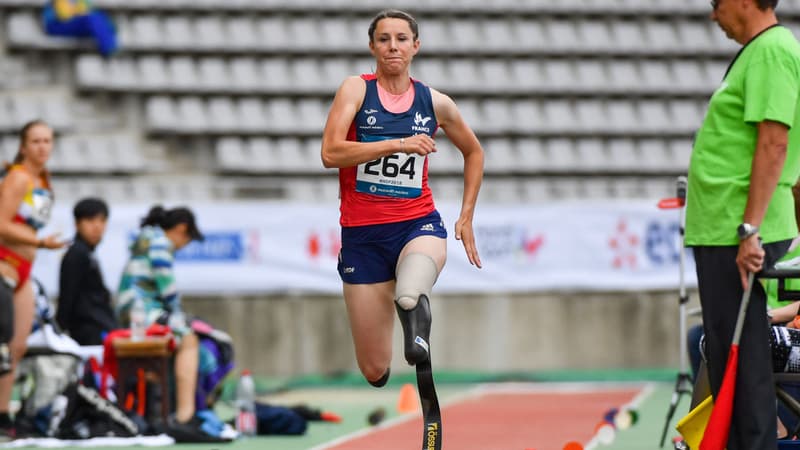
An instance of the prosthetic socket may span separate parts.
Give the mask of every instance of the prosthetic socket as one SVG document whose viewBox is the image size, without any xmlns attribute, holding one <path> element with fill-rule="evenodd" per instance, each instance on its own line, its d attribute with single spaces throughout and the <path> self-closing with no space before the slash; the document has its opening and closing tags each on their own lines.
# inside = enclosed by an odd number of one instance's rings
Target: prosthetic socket
<svg viewBox="0 0 800 450">
<path fill-rule="evenodd" d="M 406 361 L 412 366 L 429 358 L 429 340 L 431 324 L 431 313 L 429 301 L 429 295 L 438 275 L 437 267 L 433 259 L 426 255 L 419 253 L 411 253 L 403 258 L 398 265 L 397 271 L 396 296 L 396 307 L 404 334 L 404 351 Z"/>
</svg>

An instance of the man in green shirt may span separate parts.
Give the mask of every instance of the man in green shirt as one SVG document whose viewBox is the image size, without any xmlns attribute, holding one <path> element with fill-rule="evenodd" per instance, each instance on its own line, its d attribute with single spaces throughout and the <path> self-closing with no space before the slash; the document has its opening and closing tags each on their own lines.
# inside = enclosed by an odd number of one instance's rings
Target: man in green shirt
<svg viewBox="0 0 800 450">
<path fill-rule="evenodd" d="M 693 247 L 706 337 L 709 375 L 712 392 L 716 395 L 721 385 L 739 306 L 749 272 L 758 272 L 765 266 L 771 266 L 786 252 L 791 241 L 797 234 L 791 189 L 800 174 L 800 116 L 797 110 L 800 87 L 800 45 L 789 30 L 779 25 L 774 11 L 778 0 L 713 0 L 711 17 L 729 37 L 743 46 L 729 67 L 720 86 L 711 97 L 705 119 L 697 133 L 690 164 L 686 219 L 686 245 Z M 739 349 L 740 367 L 727 450 L 759 450 L 776 448 L 775 397 L 768 340 L 765 293 L 759 282 L 753 288 Z"/>
</svg>

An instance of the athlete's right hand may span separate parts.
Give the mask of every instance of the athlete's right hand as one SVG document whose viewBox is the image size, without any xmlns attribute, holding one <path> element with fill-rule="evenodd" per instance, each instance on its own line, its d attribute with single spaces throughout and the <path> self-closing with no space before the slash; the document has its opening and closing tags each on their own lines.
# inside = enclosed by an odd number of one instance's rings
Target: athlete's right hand
<svg viewBox="0 0 800 450">
<path fill-rule="evenodd" d="M 38 245 L 39 248 L 54 249 L 58 249 L 64 247 L 68 242 L 60 240 L 60 233 L 54 233 L 44 238 L 39 240 Z"/>
<path fill-rule="evenodd" d="M 431 137 L 426 134 L 417 134 L 412 136 L 401 139 L 400 147 L 402 152 L 408 154 L 418 154 L 424 156 L 437 151 L 435 142 Z"/>
</svg>

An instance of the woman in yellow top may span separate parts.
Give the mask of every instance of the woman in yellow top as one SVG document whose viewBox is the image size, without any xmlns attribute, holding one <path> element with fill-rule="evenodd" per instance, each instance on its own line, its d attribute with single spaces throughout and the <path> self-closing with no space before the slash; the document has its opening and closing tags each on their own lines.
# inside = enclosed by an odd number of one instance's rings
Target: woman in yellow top
<svg viewBox="0 0 800 450">
<path fill-rule="evenodd" d="M 0 185 L 0 342 L 2 365 L 6 373 L 0 379 L 0 436 L 13 437 L 13 427 L 8 413 L 13 381 L 13 371 L 17 361 L 25 354 L 26 341 L 31 329 L 34 315 L 34 297 L 29 275 L 38 248 L 57 249 L 66 244 L 55 234 L 40 239 L 36 232 L 45 225 L 49 219 L 54 198 L 45 166 L 50 157 L 53 145 L 53 130 L 42 121 L 31 121 L 20 130 L 20 145 L 18 153 Z"/>
</svg>

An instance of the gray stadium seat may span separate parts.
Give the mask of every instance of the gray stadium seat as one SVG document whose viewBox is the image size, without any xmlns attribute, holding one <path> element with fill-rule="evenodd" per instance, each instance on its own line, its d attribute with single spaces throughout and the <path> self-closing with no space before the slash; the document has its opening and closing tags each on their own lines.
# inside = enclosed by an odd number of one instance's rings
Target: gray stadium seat
<svg viewBox="0 0 800 450">
<path fill-rule="evenodd" d="M 135 60 L 131 58 L 114 58 L 107 62 L 107 70 L 103 74 L 106 78 L 102 83 L 101 87 L 110 88 L 128 91 L 136 91 L 143 87 L 140 81 Z"/>
<path fill-rule="evenodd" d="M 250 50 L 258 48 L 260 45 L 256 23 L 254 18 L 247 16 L 236 16 L 227 21 L 225 33 L 227 37 L 226 41 L 233 47 L 242 50 Z"/>
<path fill-rule="evenodd" d="M 168 45 L 166 32 L 162 27 L 162 25 L 157 16 L 153 15 L 134 15 L 130 21 L 130 31 L 128 39 L 121 41 L 125 46 L 136 48 L 143 48 L 160 47 L 164 45 Z M 125 24 L 124 20 L 121 24 Z"/>
<path fill-rule="evenodd" d="M 230 81 L 231 77 L 228 71 L 229 67 L 223 59 L 216 57 L 201 58 L 198 65 L 199 73 L 199 81 L 201 87 L 210 90 L 219 90 L 230 91 Z"/>
<path fill-rule="evenodd" d="M 639 125 L 643 131 L 656 133 L 668 129 L 672 123 L 672 119 L 667 110 L 665 103 L 659 99 L 654 100 L 643 100 L 638 103 L 638 117 L 640 118 Z"/>
<path fill-rule="evenodd" d="M 601 83 L 608 87 L 612 87 L 616 90 L 623 92 L 636 91 L 647 89 L 646 81 L 638 69 L 637 65 L 634 61 L 618 60 L 608 62 L 606 66 L 609 72 L 607 80 L 602 80 Z M 600 88 L 600 86 L 595 87 Z"/>
<path fill-rule="evenodd" d="M 200 15 L 194 19 L 189 37 L 194 41 L 194 45 L 203 49 L 210 50 L 222 50 L 228 48 L 236 48 L 228 37 L 225 24 L 230 21 L 214 14 Z"/>
<path fill-rule="evenodd" d="M 576 130 L 583 132 L 598 133 L 607 131 L 610 126 L 625 122 L 617 121 L 607 113 L 602 101 L 595 99 L 587 99 L 576 102 L 576 106 L 577 120 L 574 124 Z"/>
<path fill-rule="evenodd" d="M 233 133 L 240 130 L 239 121 L 234 104 L 234 100 L 230 97 L 214 97 L 208 100 L 208 115 L 209 117 L 208 124 L 213 131 L 224 133 Z"/>
<path fill-rule="evenodd" d="M 608 50 L 608 45 L 613 40 L 610 28 L 605 21 L 601 21 L 596 19 L 586 19 L 578 22 L 578 29 L 580 37 L 581 46 L 583 50 L 602 52 Z"/>
<path fill-rule="evenodd" d="M 577 28 L 577 24 L 573 21 L 568 19 L 553 18 L 545 21 L 545 26 L 550 44 L 552 50 L 558 52 L 573 52 L 582 48 L 583 43 L 580 38 Z"/>
<path fill-rule="evenodd" d="M 146 103 L 146 109 L 147 125 L 149 129 L 159 131 L 175 129 L 177 126 L 177 113 L 174 105 L 170 98 L 161 96 L 156 96 L 148 99 Z"/>
<path fill-rule="evenodd" d="M 543 128 L 548 130 L 553 133 L 566 133 L 579 129 L 580 125 L 577 120 L 572 106 L 569 101 L 560 99 L 543 101 Z"/>
<path fill-rule="evenodd" d="M 647 43 L 644 29 L 640 21 L 632 20 L 616 20 L 611 27 L 611 31 L 613 38 L 609 43 L 610 46 L 620 52 L 634 52 L 642 50 Z"/>
<path fill-rule="evenodd" d="M 263 103 L 259 98 L 251 97 L 239 99 L 237 105 L 237 116 L 240 122 L 239 129 L 245 132 L 252 133 L 262 132 L 266 131 L 269 124 L 267 114 Z"/>
<path fill-rule="evenodd" d="M 437 151 L 428 156 L 429 171 L 434 174 L 447 173 L 445 174 L 463 173 L 463 158 L 459 150 L 445 137 L 436 137 L 436 143 Z M 486 149 L 485 144 L 483 149 Z"/>
<path fill-rule="evenodd" d="M 646 60 L 641 63 L 642 76 L 645 84 L 653 91 L 666 93 L 675 90 L 674 78 L 672 77 L 668 61 L 658 60 Z"/>
<path fill-rule="evenodd" d="M 285 58 L 275 57 L 277 58 L 268 58 L 261 61 L 260 76 L 264 83 L 272 89 L 279 91 L 291 89 L 293 82 L 288 62 Z"/>
<path fill-rule="evenodd" d="M 632 172 L 638 170 L 641 157 L 639 152 L 631 138 L 612 138 L 606 144 L 607 154 L 608 156 L 606 161 L 608 170 L 624 172 L 630 171 Z"/>
<path fill-rule="evenodd" d="M 261 81 L 258 75 L 258 66 L 256 60 L 250 57 L 236 57 L 231 60 L 229 68 L 231 75 L 230 84 L 232 89 L 244 91 L 257 90 L 261 85 Z"/>
<path fill-rule="evenodd" d="M 608 169 L 608 158 L 606 154 L 603 141 L 598 138 L 583 138 L 577 140 L 575 144 L 575 152 L 576 160 L 575 169 L 584 172 L 590 172 L 604 171 Z"/>
<path fill-rule="evenodd" d="M 158 46 L 165 46 L 172 49 L 187 50 L 194 48 L 204 48 L 202 38 L 202 36 L 197 36 L 194 31 L 192 22 L 187 16 L 181 15 L 171 15 L 163 18 L 163 29 L 162 34 L 163 42 Z M 157 34 L 156 38 L 160 37 Z"/>
<path fill-rule="evenodd" d="M 542 65 L 546 74 L 546 86 L 552 89 L 576 89 L 579 85 L 577 78 L 577 71 L 576 66 L 572 60 L 548 60 Z"/>
<path fill-rule="evenodd" d="M 511 75 L 514 82 L 517 87 L 522 90 L 541 89 L 547 85 L 547 79 L 546 70 L 543 63 L 534 60 L 524 59 L 520 60 L 514 59 L 511 64 Z"/>
<path fill-rule="evenodd" d="M 187 92 L 196 91 L 206 86 L 202 79 L 194 60 L 190 57 L 186 56 L 175 56 L 168 59 L 168 72 L 166 84 L 171 89 Z M 155 75 L 156 78 L 161 75 Z"/>
<path fill-rule="evenodd" d="M 292 47 L 292 37 L 289 32 L 286 18 L 278 15 L 272 15 L 258 19 L 257 26 L 259 34 L 258 40 L 261 48 L 265 48 L 271 50 L 284 50 Z"/>
<path fill-rule="evenodd" d="M 164 61 L 161 56 L 151 55 L 138 58 L 138 76 L 139 84 L 143 87 L 152 90 L 160 90 L 169 87 L 169 80 Z"/>
<path fill-rule="evenodd" d="M 515 152 L 517 159 L 516 166 L 518 171 L 526 173 L 540 172 L 549 167 L 548 152 L 540 138 L 524 137 L 514 140 Z"/>
<path fill-rule="evenodd" d="M 482 34 L 485 38 L 485 42 L 482 43 L 487 49 L 503 53 L 508 49 L 518 45 L 517 37 L 514 33 L 514 29 L 509 24 L 507 18 L 497 19 L 487 18 L 481 22 Z"/>
<path fill-rule="evenodd" d="M 517 163 L 518 159 L 516 151 L 511 140 L 503 136 L 498 138 L 491 138 L 487 139 L 482 142 L 485 152 L 485 169 L 486 173 L 492 173 L 504 175 L 510 172 L 518 170 Z"/>
<path fill-rule="evenodd" d="M 246 156 L 241 138 L 233 137 L 225 137 L 217 140 L 215 144 L 215 148 L 216 162 L 222 169 L 227 170 L 240 171 L 245 169 L 252 163 Z"/>
<path fill-rule="evenodd" d="M 680 39 L 677 33 L 675 26 L 672 22 L 660 20 L 646 20 L 642 22 L 647 34 L 646 44 L 648 48 L 655 52 L 666 51 L 671 51 L 676 48 L 680 48 Z"/>
</svg>

